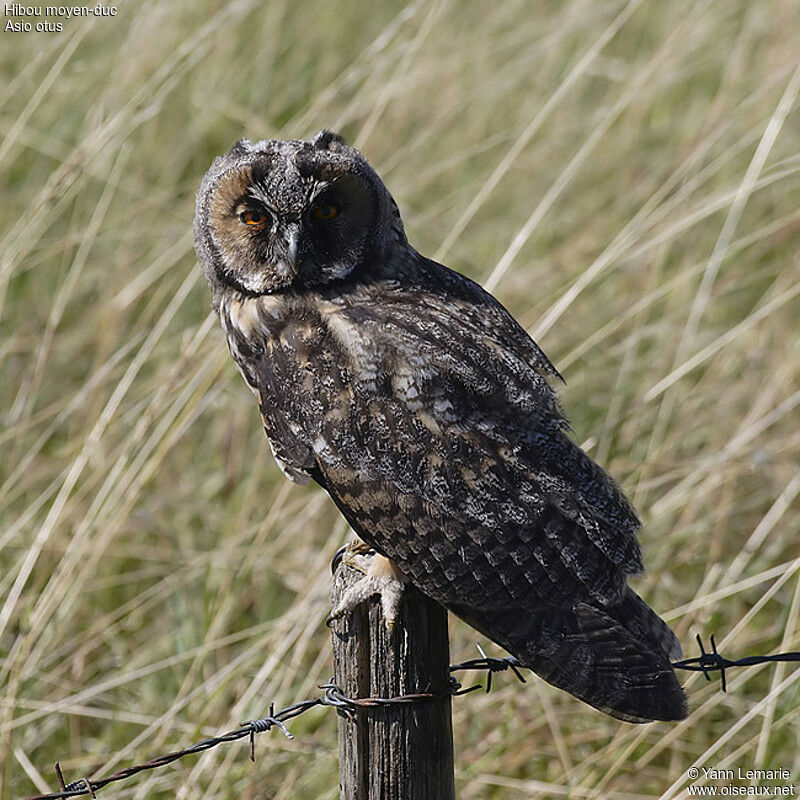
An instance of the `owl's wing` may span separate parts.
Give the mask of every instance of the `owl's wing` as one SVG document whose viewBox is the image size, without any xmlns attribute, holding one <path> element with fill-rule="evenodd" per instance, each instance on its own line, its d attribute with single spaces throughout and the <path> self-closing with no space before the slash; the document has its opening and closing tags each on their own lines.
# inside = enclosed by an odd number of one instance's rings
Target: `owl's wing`
<svg viewBox="0 0 800 800">
<path fill-rule="evenodd" d="M 681 651 L 671 631 L 626 585 L 625 574 L 640 565 L 635 539 L 615 524 L 636 526 L 613 483 L 561 432 L 517 425 L 518 442 L 498 441 L 497 424 L 508 433 L 512 420 L 499 408 L 477 411 L 475 396 L 468 425 L 441 422 L 445 381 L 440 378 L 431 403 L 412 410 L 397 398 L 359 399 L 356 391 L 351 414 L 317 440 L 318 478 L 359 535 L 394 561 L 415 585 L 511 652 L 545 679 L 607 713 L 631 721 L 684 718 L 686 711 L 685 699 L 668 661 Z M 450 416 L 460 407 L 457 397 L 450 394 Z"/>
<path fill-rule="evenodd" d="M 315 403 L 321 403 L 317 420 L 306 419 L 303 430 L 316 430 L 311 445 L 331 491 L 354 509 L 367 500 L 367 486 L 384 502 L 420 503 L 414 517 L 428 520 L 434 512 L 446 514 L 446 532 L 459 527 L 457 539 L 463 547 L 473 540 L 483 553 L 494 546 L 516 560 L 512 575 L 531 569 L 531 582 L 543 600 L 562 590 L 568 596 L 609 604 L 622 597 L 626 575 L 642 569 L 636 534 L 640 524 L 633 509 L 611 479 L 566 434 L 567 425 L 546 375 L 556 373 L 534 342 L 497 301 L 469 280 L 432 262 L 421 260 L 411 281 L 358 289 L 327 317 L 328 334 L 325 344 L 323 377 L 313 393 Z M 298 404 L 289 414 L 295 419 L 309 402 Z M 549 577 L 542 583 L 534 573 L 541 567 Z"/>
</svg>

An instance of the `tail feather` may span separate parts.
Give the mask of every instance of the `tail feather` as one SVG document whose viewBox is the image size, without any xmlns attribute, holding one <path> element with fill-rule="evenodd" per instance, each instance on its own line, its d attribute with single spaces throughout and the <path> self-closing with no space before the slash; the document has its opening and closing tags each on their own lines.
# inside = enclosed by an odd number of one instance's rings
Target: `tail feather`
<svg viewBox="0 0 800 800">
<path fill-rule="evenodd" d="M 573 608 L 546 608 L 531 612 L 523 609 L 502 609 L 452 608 L 454 612 L 505 648 L 545 680 L 600 710 L 622 720 L 633 722 L 684 719 L 687 715 L 686 698 L 671 667 L 668 654 L 657 642 L 665 639 L 663 630 L 642 612 L 639 605 L 648 607 L 632 592 L 621 605 L 636 609 L 636 621 L 624 625 L 605 610 L 582 603 Z M 651 628 L 659 633 L 654 641 Z M 674 643 L 669 641 L 670 652 L 674 651 Z"/>
</svg>

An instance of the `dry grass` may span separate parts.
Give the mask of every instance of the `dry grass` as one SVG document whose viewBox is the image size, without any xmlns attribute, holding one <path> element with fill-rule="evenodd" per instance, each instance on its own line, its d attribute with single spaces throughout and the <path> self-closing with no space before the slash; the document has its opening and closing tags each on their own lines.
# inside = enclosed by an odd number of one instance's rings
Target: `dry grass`
<svg viewBox="0 0 800 800">
<path fill-rule="evenodd" d="M 252 401 L 228 356 L 190 247 L 195 185 L 213 157 L 239 137 L 299 137 L 325 126 L 340 129 L 366 152 L 398 199 L 416 247 L 487 283 L 539 340 L 569 381 L 563 398 L 579 440 L 623 482 L 644 516 L 643 545 L 649 572 L 636 586 L 673 623 L 687 647 L 695 631 L 716 631 L 732 654 L 800 648 L 800 334 L 800 115 L 798 111 L 800 7 L 794 0 L 664 3 L 653 0 L 502 3 L 492 12 L 479 2 L 350 3 L 152 1 L 122 4 L 115 19 L 67 21 L 62 35 L 2 33 L 0 101 L 0 279 L 3 430 L 0 434 L 0 758 L 4 799 L 55 787 L 49 764 L 60 757 L 69 778 L 109 770 L 264 712 L 265 704 L 307 696 L 331 671 L 326 615 L 329 558 L 347 530 L 319 490 L 286 485 L 268 453 Z M 471 695 L 455 703 L 459 798 L 673 798 L 684 792 L 688 766 L 786 767 L 799 779 L 800 670 L 772 665 L 739 671 L 727 696 L 698 678 L 686 680 L 693 714 L 681 725 L 626 726 L 604 717 L 543 684 L 519 687 L 504 679 L 489 697 Z M 294 722 L 295 741 L 261 736 L 256 769 L 237 744 L 113 789 L 117 798 L 335 798 L 334 716 L 315 711 Z M 473 655 L 474 632 L 452 624 L 453 657 Z"/>
</svg>

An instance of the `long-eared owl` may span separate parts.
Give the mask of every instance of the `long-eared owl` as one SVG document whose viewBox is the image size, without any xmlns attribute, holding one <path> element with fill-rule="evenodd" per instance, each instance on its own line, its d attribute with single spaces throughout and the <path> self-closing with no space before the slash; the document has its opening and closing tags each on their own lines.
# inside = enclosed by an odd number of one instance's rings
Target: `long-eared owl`
<svg viewBox="0 0 800 800">
<path fill-rule="evenodd" d="M 325 489 L 358 535 L 415 586 L 513 654 L 543 678 L 604 712 L 629 721 L 684 718 L 687 704 L 669 661 L 681 653 L 672 631 L 627 584 L 627 576 L 642 570 L 636 513 L 611 478 L 572 441 L 551 382 L 560 377 L 546 356 L 500 303 L 471 280 L 418 254 L 408 242 L 396 203 L 364 156 L 326 130 L 309 141 L 242 141 L 213 162 L 198 191 L 194 243 L 234 359 L 257 397 L 269 442 L 282 471 L 296 482 L 312 479 Z"/>
</svg>

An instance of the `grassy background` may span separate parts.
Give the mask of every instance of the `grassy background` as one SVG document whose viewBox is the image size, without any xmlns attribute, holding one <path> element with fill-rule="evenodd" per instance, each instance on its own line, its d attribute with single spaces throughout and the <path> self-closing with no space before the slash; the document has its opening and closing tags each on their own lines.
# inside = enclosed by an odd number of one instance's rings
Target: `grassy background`
<svg viewBox="0 0 800 800">
<path fill-rule="evenodd" d="M 51 765 L 59 757 L 69 779 L 109 771 L 215 732 L 311 693 L 331 672 L 326 616 L 330 555 L 348 537 L 344 524 L 320 490 L 287 485 L 267 452 L 255 406 L 229 357 L 190 245 L 194 191 L 210 160 L 239 137 L 301 137 L 331 126 L 365 151 L 398 200 L 415 247 L 487 284 L 541 343 L 568 380 L 562 396 L 579 441 L 620 480 L 644 516 L 642 540 L 648 572 L 635 585 L 672 623 L 689 652 L 695 632 L 716 633 L 730 655 L 800 648 L 800 261 L 799 3 L 791 0 L 503 2 L 491 14 L 483 2 L 356 3 L 152 0 L 122 3 L 114 19 L 65 20 L 62 34 L 0 32 L 0 327 L 0 688 L 0 798 L 55 788 Z M 471 695 L 454 702 L 459 799 L 535 797 L 671 798 L 685 792 L 688 766 L 788 768 L 799 779 L 800 672 L 789 665 L 748 668 L 731 675 L 729 694 L 695 676 L 685 680 L 693 713 L 682 724 L 637 727 L 616 723 L 536 680 L 521 688 L 503 676 L 490 696 Z M 106 790 L 118 798 L 335 798 L 335 716 L 316 710 L 295 721 L 291 743 L 277 733 L 260 737 L 255 769 L 241 744 L 227 746 Z M 453 659 L 472 658 L 477 635 L 455 621 L 451 626 Z"/>
</svg>

